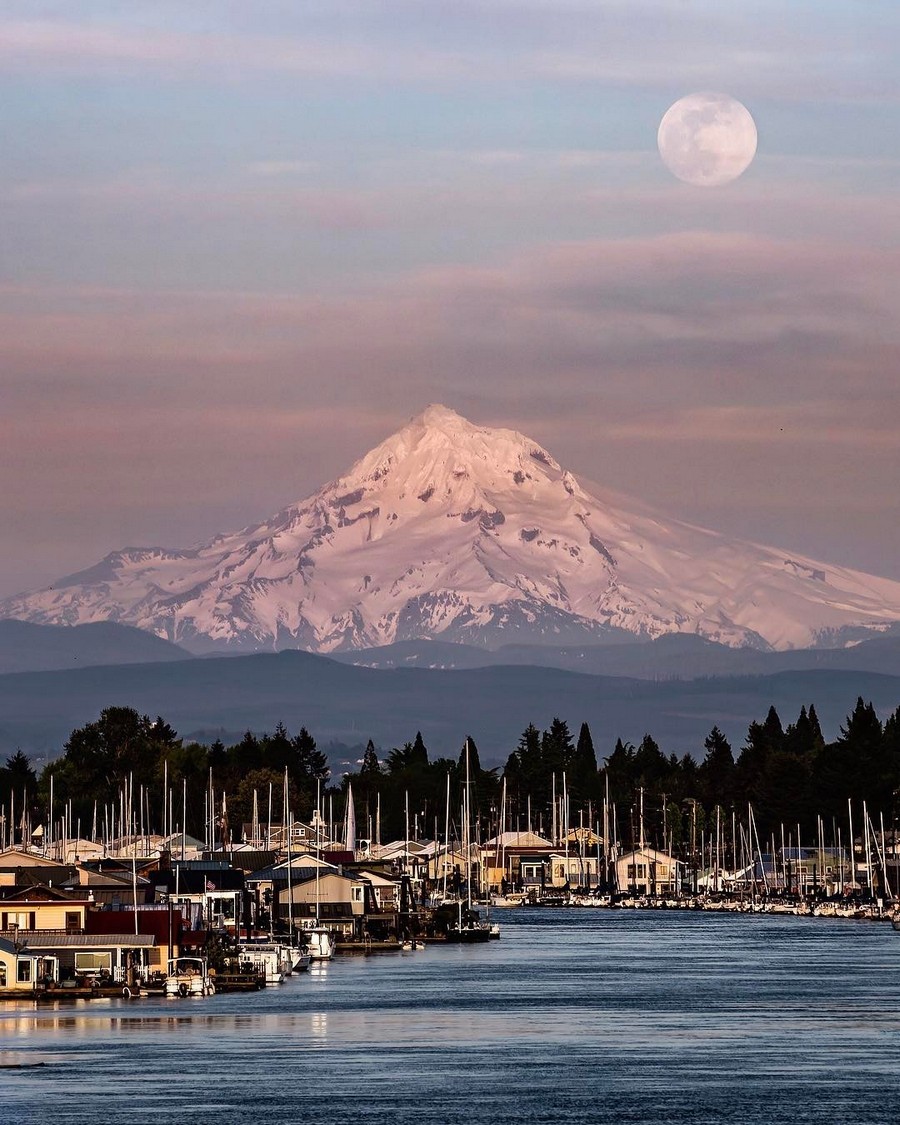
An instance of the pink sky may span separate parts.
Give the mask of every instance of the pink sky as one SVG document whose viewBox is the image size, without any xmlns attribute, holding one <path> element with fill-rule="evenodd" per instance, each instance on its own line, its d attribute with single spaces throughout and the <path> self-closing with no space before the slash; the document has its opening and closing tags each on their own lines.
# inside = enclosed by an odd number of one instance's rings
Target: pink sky
<svg viewBox="0 0 900 1125">
<path fill-rule="evenodd" d="M 285 5 L 168 4 L 131 8 L 111 3 L 33 5 L 13 0 L 0 16 L 5 95 L 0 101 L 5 157 L 0 173 L 0 535 L 0 596 L 42 585 L 126 545 L 183 545 L 252 521 L 316 489 L 432 400 L 444 402 L 476 421 L 527 431 L 577 474 L 658 505 L 674 516 L 888 576 L 900 577 L 896 482 L 900 477 L 900 396 L 896 395 L 900 288 L 898 13 L 883 4 L 741 5 L 545 0 L 432 7 L 409 0 L 308 4 L 303 21 Z M 726 189 L 694 189 L 671 178 L 655 153 L 655 126 L 670 102 L 693 89 L 724 89 L 746 102 L 759 126 L 759 156 L 746 174 Z"/>
</svg>

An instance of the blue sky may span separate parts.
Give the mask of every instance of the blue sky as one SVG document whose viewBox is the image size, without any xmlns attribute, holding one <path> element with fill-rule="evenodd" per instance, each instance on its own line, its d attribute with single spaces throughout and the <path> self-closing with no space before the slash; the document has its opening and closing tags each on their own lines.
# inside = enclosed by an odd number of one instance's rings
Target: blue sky
<svg viewBox="0 0 900 1125">
<path fill-rule="evenodd" d="M 443 401 L 478 422 L 516 427 L 542 441 L 571 470 L 697 523 L 900 578 L 898 349 L 900 236 L 900 8 L 895 4 L 568 0 L 241 2 L 6 2 L 0 11 L 0 323 L 1 595 L 48 582 L 126 544 L 183 545 L 260 517 L 323 484 L 430 401 Z M 759 155 L 743 177 L 722 189 L 696 189 L 671 178 L 656 154 L 656 126 L 669 104 L 693 90 L 723 90 L 747 104 L 759 128 Z"/>
</svg>

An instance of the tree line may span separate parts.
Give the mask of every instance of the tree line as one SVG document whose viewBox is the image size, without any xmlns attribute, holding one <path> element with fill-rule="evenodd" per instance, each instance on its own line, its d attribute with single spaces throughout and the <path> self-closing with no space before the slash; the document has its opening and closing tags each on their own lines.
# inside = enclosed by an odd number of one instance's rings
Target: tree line
<svg viewBox="0 0 900 1125">
<path fill-rule="evenodd" d="M 127 707 L 107 707 L 97 720 L 72 731 L 59 756 L 37 776 L 26 754 L 17 751 L 0 771 L 0 805 L 18 821 L 25 811 L 36 824 L 47 817 L 52 787 L 55 810 L 65 806 L 86 834 L 100 808 L 117 803 L 124 788 L 143 793 L 148 821 L 158 828 L 163 821 L 164 785 L 176 796 L 174 824 L 181 825 L 183 801 L 188 832 L 203 837 L 208 791 L 226 799 L 233 839 L 253 815 L 255 795 L 261 822 L 267 819 L 274 802 L 274 823 L 281 820 L 284 778 L 288 778 L 287 804 L 293 815 L 308 821 L 318 800 L 343 813 L 347 789 L 352 786 L 359 837 L 443 837 L 447 820 L 458 834 L 466 788 L 470 818 L 483 837 L 505 828 L 548 833 L 564 807 L 569 826 L 599 826 L 603 805 L 616 808 L 619 840 L 626 847 L 636 842 L 638 808 L 646 840 L 659 846 L 684 846 L 689 836 L 708 829 L 718 814 L 743 816 L 751 804 L 760 836 L 766 838 L 784 824 L 812 839 L 819 825 L 845 820 L 848 799 L 893 823 L 900 814 L 900 707 L 882 724 L 871 703 L 859 698 L 834 741 L 826 742 L 813 704 L 785 726 L 773 706 L 762 721 L 753 721 L 737 754 L 717 725 L 712 728 L 697 755 L 666 755 L 649 733 L 637 746 L 619 739 L 607 758 L 598 764 L 590 728 L 583 722 L 576 739 L 565 720 L 556 717 L 545 731 L 529 723 L 501 769 L 483 769 L 475 740 L 468 738 L 456 758 L 430 757 L 421 734 L 381 755 L 370 739 L 356 770 L 332 780 L 327 759 L 306 727 L 293 735 L 279 722 L 271 735 L 248 732 L 235 744 L 185 742 L 161 716 L 153 719 Z"/>
</svg>

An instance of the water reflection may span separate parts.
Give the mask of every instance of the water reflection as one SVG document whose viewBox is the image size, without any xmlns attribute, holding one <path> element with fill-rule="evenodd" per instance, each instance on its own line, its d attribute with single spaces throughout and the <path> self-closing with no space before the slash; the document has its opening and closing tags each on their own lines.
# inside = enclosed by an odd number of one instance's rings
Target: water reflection
<svg viewBox="0 0 900 1125">
<path fill-rule="evenodd" d="M 795 1125 L 805 1120 L 852 1120 L 869 1125 L 892 1119 L 885 1109 L 900 1092 L 895 1049 L 900 1020 L 900 984 L 893 968 L 900 946 L 890 927 L 802 919 L 543 911 L 509 914 L 499 946 L 427 950 L 412 957 L 391 956 L 337 960 L 253 996 L 219 995 L 199 1001 L 79 1002 L 65 1009 L 0 1008 L 0 1034 L 10 1061 L 47 1061 L 47 1068 L 4 1072 L 3 1122 L 96 1122 L 127 1114 L 131 1121 L 297 1121 L 314 1117 L 436 1125 L 445 1122 L 644 1122 L 719 1121 Z M 174 1076 L 193 1075 L 192 1090 Z"/>
</svg>

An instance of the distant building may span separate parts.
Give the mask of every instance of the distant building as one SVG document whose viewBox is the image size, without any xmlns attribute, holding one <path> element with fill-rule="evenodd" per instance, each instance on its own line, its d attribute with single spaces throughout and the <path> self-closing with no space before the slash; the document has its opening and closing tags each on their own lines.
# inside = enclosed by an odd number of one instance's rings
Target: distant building
<svg viewBox="0 0 900 1125">
<path fill-rule="evenodd" d="M 624 853 L 616 859 L 616 888 L 619 892 L 646 895 L 661 895 L 674 894 L 677 887 L 677 860 L 669 854 L 647 847 L 643 847 Z"/>
</svg>

